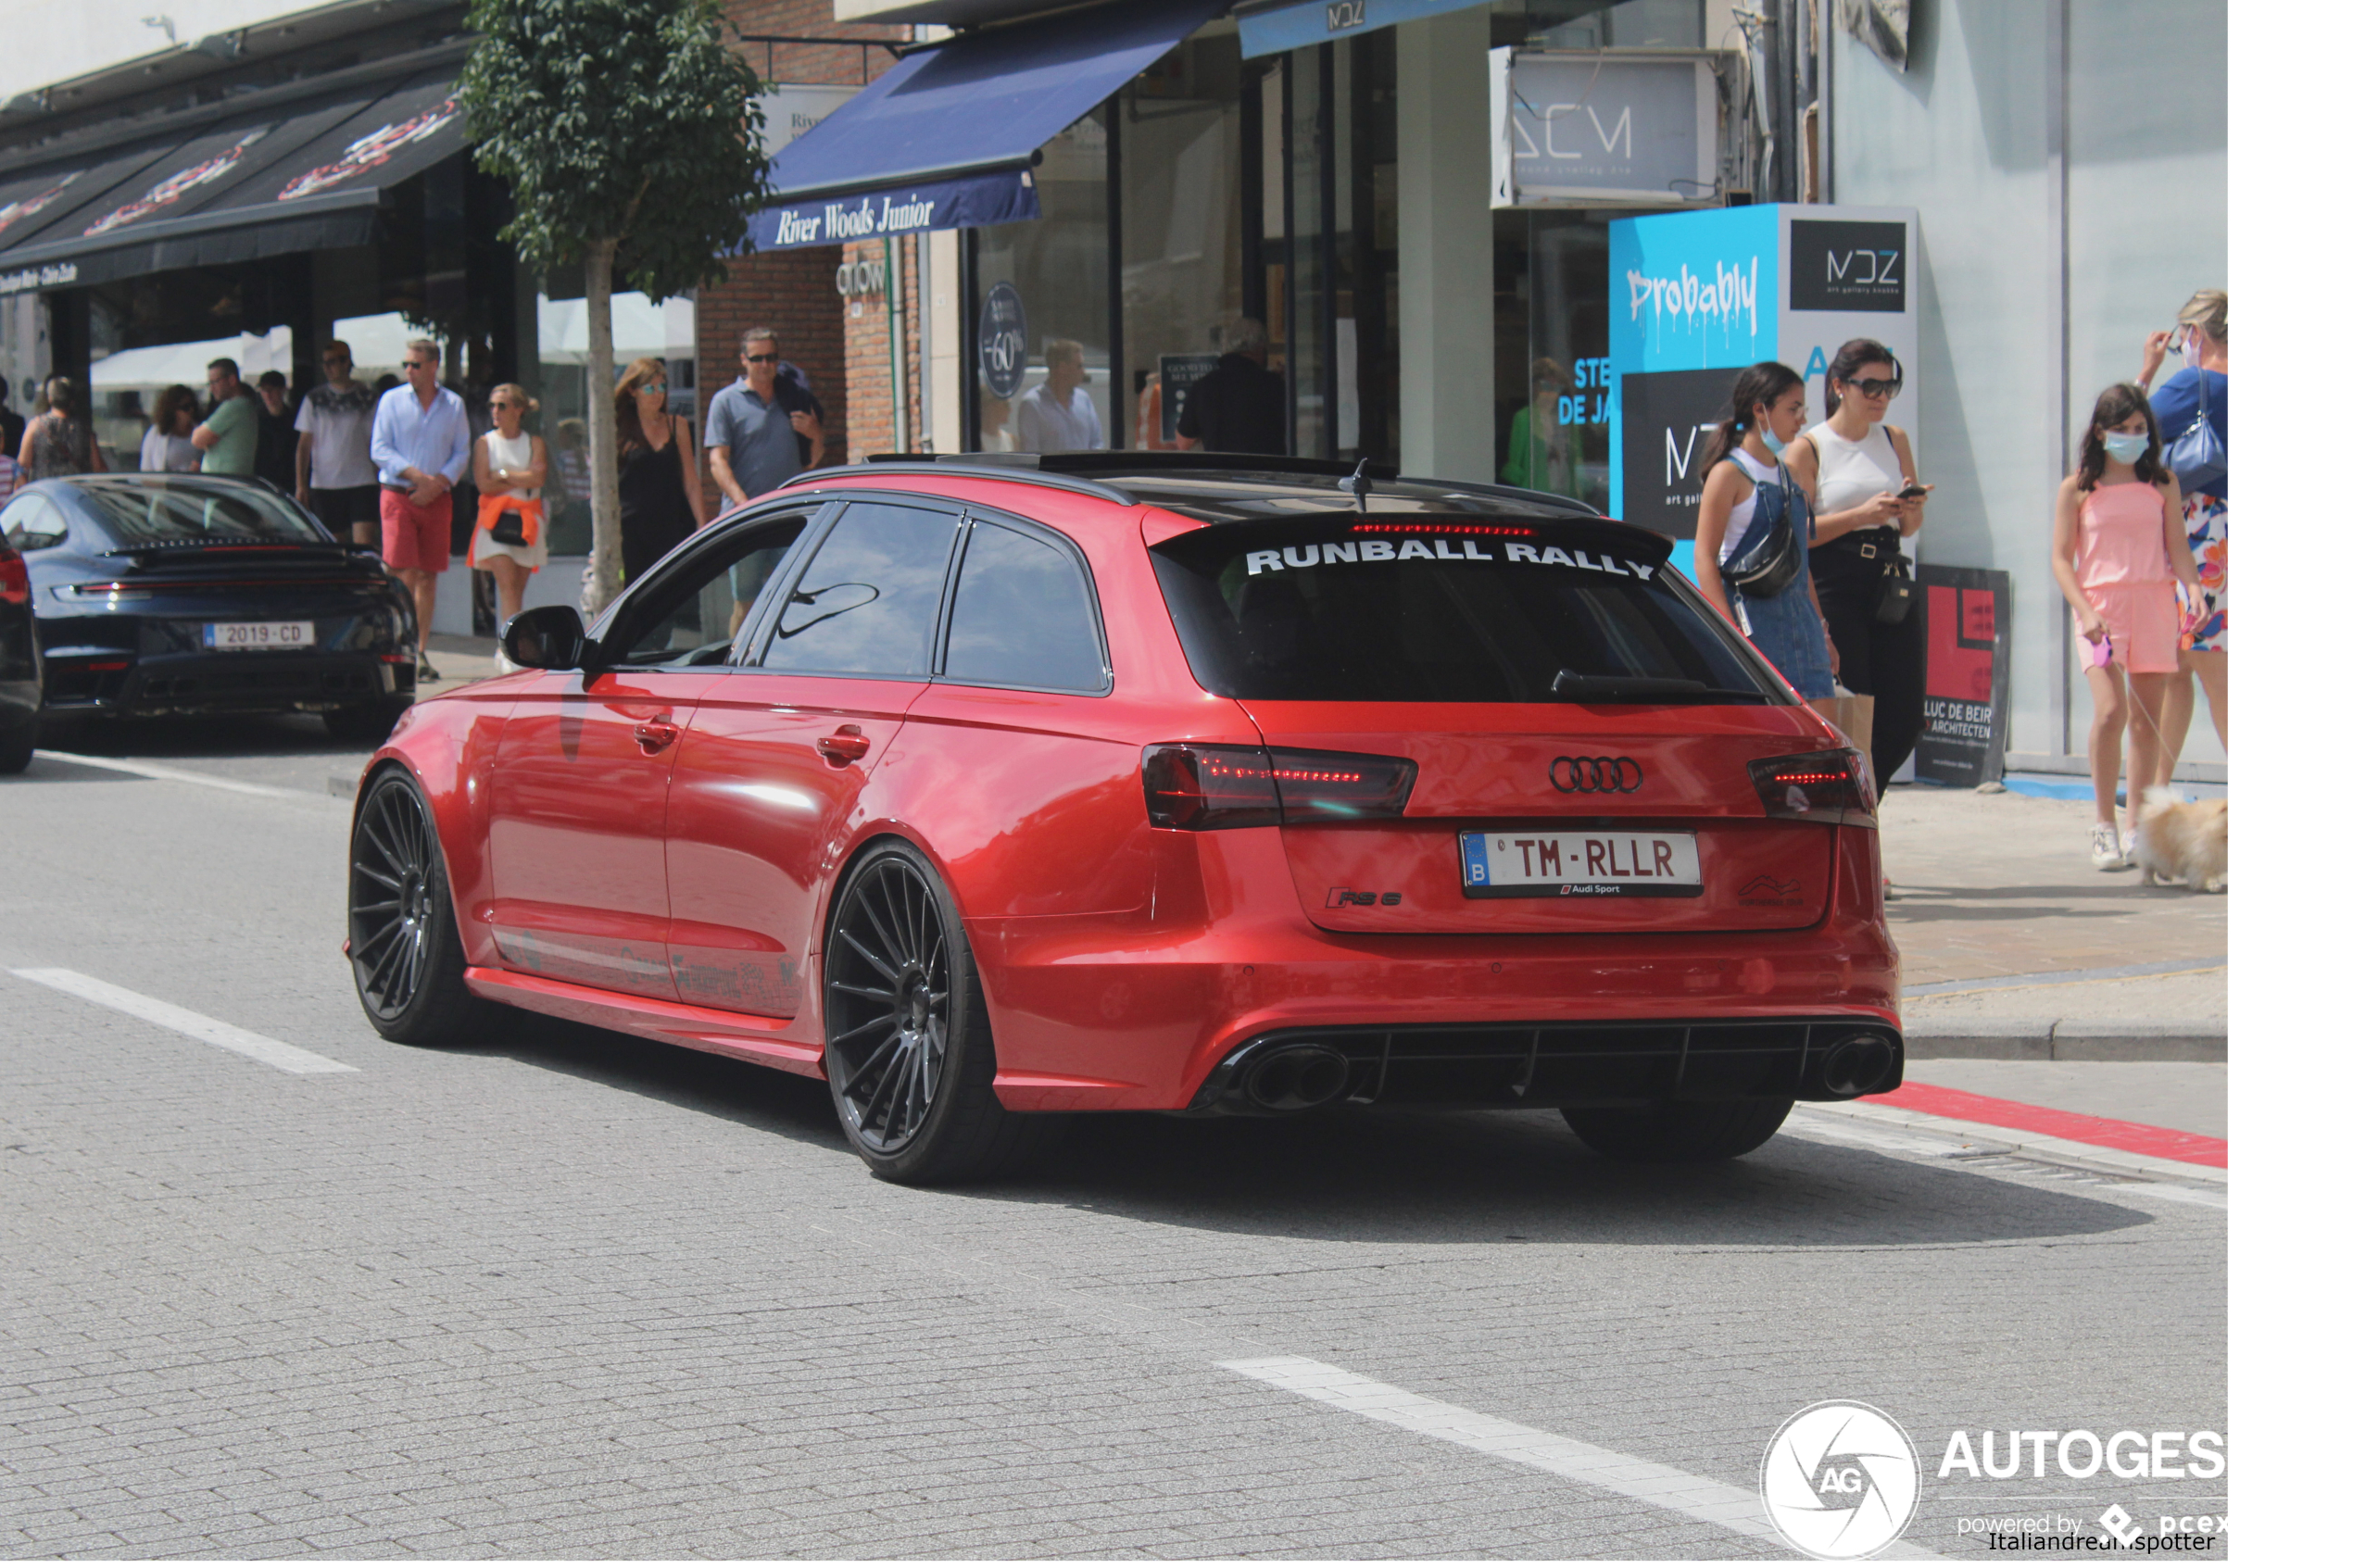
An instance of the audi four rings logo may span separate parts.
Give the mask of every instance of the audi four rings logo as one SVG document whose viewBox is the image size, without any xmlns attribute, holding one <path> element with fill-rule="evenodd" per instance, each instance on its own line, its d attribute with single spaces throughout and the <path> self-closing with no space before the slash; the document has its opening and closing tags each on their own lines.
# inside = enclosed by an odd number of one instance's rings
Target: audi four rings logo
<svg viewBox="0 0 2353 1568">
<path fill-rule="evenodd" d="M 1629 794 L 1640 788 L 1643 781 L 1642 770 L 1632 758 L 1561 757 L 1553 761 L 1550 776 L 1554 788 L 1566 793 Z"/>
</svg>

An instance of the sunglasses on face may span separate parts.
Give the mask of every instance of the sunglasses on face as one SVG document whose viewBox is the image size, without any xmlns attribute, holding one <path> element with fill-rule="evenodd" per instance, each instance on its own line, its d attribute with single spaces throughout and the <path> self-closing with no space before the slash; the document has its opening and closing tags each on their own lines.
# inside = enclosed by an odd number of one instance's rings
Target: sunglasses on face
<svg viewBox="0 0 2353 1568">
<path fill-rule="evenodd" d="M 513 408 L 520 406 L 511 402 L 503 400 L 493 400 L 489 406 L 493 410 Z"/>
<path fill-rule="evenodd" d="M 744 360 L 749 364 L 773 364 L 778 362 L 779 357 L 775 352 L 762 355 L 744 355 Z"/>
<path fill-rule="evenodd" d="M 638 390 L 641 395 L 656 396 L 666 396 L 668 388 L 665 383 L 648 383 L 641 384 Z"/>
<path fill-rule="evenodd" d="M 352 361 L 350 356 L 339 355 L 328 355 L 322 357 L 321 363 L 331 365 L 349 365 Z"/>
<path fill-rule="evenodd" d="M 1860 379 L 1846 383 L 1854 392 L 1865 397 L 1875 399 L 1891 397 L 1901 389 L 1903 383 L 1900 378 L 1891 380 L 1872 379 Z"/>
<path fill-rule="evenodd" d="M 430 368 L 429 362 L 420 362 L 403 361 L 400 368 L 405 371 L 414 371 Z"/>
</svg>

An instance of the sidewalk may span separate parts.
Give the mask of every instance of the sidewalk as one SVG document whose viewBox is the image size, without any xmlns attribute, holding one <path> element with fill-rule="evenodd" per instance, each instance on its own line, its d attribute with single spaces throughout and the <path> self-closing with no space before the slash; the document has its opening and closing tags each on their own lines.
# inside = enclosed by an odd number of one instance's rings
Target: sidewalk
<svg viewBox="0 0 2353 1568">
<path fill-rule="evenodd" d="M 2072 1060 L 2220 1061 L 2226 1058 L 2227 896 L 2142 884 L 2138 871 L 2101 873 L 2089 864 L 2089 803 L 2012 793 L 1984 794 L 1917 785 L 1889 790 L 1881 812 L 1883 860 L 1895 886 L 1888 914 L 1904 959 L 1907 1055 L 1914 1060 L 1963 1057 Z"/>
</svg>

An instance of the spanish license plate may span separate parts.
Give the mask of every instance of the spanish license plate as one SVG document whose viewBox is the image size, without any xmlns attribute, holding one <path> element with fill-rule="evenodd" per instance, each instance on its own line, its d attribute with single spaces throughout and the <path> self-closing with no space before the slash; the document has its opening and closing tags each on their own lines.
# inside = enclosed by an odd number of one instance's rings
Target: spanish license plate
<svg viewBox="0 0 2353 1568">
<path fill-rule="evenodd" d="M 1604 831 L 1532 832 L 1487 830 L 1460 834 L 1464 892 L 1471 898 L 1629 897 L 1694 897 L 1704 892 L 1697 836 L 1692 833 Z"/>
<path fill-rule="evenodd" d="M 315 623 L 307 621 L 206 623 L 204 633 L 204 646 L 219 650 L 236 650 L 309 647 L 315 645 Z"/>
</svg>

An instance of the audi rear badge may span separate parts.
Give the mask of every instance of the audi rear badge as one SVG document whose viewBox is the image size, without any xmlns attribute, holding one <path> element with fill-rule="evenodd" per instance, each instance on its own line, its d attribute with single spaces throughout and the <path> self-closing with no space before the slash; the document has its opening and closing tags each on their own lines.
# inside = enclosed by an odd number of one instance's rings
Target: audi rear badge
<svg viewBox="0 0 2353 1568">
<path fill-rule="evenodd" d="M 1552 763 L 1550 776 L 1553 786 L 1564 793 L 1629 794 L 1641 788 L 1644 775 L 1639 764 L 1631 758 L 1560 757 Z"/>
</svg>

